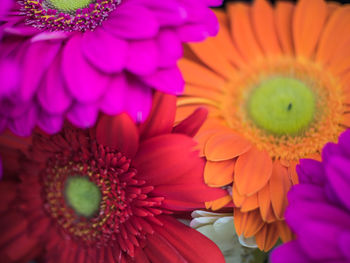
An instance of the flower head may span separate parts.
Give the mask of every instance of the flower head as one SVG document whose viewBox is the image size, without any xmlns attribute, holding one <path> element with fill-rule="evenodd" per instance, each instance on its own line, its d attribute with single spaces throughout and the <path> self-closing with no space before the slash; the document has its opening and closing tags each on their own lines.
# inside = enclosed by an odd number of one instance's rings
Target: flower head
<svg viewBox="0 0 350 263">
<path fill-rule="evenodd" d="M 202 235 L 177 221 L 171 216 L 172 212 L 191 210 L 197 207 L 202 207 L 204 201 L 216 199 L 224 194 L 222 190 L 209 188 L 205 185 L 202 177 L 204 162 L 198 155 L 198 151 L 192 148 L 197 144 L 190 136 L 196 132 L 206 116 L 206 111 L 200 108 L 186 121 L 173 128 L 173 121 L 175 110 L 175 96 L 156 94 L 155 98 L 154 111 L 142 126 L 136 126 L 129 116 L 122 114 L 115 117 L 101 116 L 96 127 L 88 130 L 83 130 L 67 125 L 59 134 L 51 136 L 41 133 L 33 133 L 32 142 L 15 139 L 7 135 L 1 138 L 0 152 L 4 152 L 4 180 L 0 182 L 1 196 L 1 212 L 0 227 L 2 231 L 0 254 L 1 262 L 27 261 L 43 251 L 45 262 L 83 262 L 88 258 L 94 262 L 165 262 L 180 261 L 223 262 L 223 258 L 218 248 Z M 18 154 L 18 148 L 22 149 L 23 154 Z"/>
<path fill-rule="evenodd" d="M 321 148 L 328 142 L 335 142 L 340 134 L 346 127 L 350 127 L 349 64 L 346 47 L 349 40 L 348 27 L 344 25 L 350 24 L 349 7 L 318 0 L 313 1 L 301 0 L 296 4 L 290 2 L 278 1 L 274 7 L 264 0 L 257 0 L 251 5 L 236 2 L 227 4 L 226 12 L 216 11 L 221 27 L 218 36 L 199 44 L 189 44 L 185 58 L 179 63 L 186 81 L 185 93 L 178 100 L 177 120 L 181 120 L 198 105 L 205 106 L 209 109 L 209 118 L 196 136 L 200 143 L 201 153 L 207 160 L 204 175 L 206 183 L 213 187 L 224 187 L 229 190 L 226 197 L 206 205 L 215 210 L 227 204 L 233 199 L 235 224 L 237 233 L 246 237 L 254 236 L 260 249 L 269 250 L 276 242 L 279 236 L 286 242 L 293 236 L 284 223 L 284 213 L 287 202 L 286 195 L 291 186 L 298 182 L 295 167 L 300 158 L 320 159 Z"/>
<path fill-rule="evenodd" d="M 208 6 L 219 5 L 221 1 L 191 0 L 187 1 L 177 0 L 162 1 L 116 0 L 22 0 L 12 5 L 12 9 L 2 19 L 0 31 L 5 33 L 0 44 L 0 61 L 11 61 L 20 66 L 18 82 L 15 89 L 0 101 L 1 129 L 7 126 L 17 135 L 27 136 L 36 125 L 48 133 L 54 133 L 59 131 L 66 116 L 75 125 L 83 128 L 90 127 L 95 123 L 99 110 L 109 115 L 126 112 L 136 121 L 144 121 L 149 113 L 151 106 L 153 89 L 172 94 L 180 94 L 183 90 L 183 80 L 176 63 L 182 55 L 182 42 L 198 41 L 217 33 L 218 25 L 215 16 Z M 0 85 L 7 84 L 7 79 L 0 78 Z"/>
<path fill-rule="evenodd" d="M 297 237 L 296 239 L 279 247 L 272 252 L 271 259 L 273 263 L 284 262 L 282 263 L 295 262 L 350 262 L 349 244 L 350 240 L 350 173 L 349 169 L 350 165 L 350 129 L 341 135 L 338 144 L 329 143 L 324 148 L 322 154 L 322 162 L 317 161 L 310 159 L 303 159 L 297 167 L 297 170 L 301 184 L 293 186 L 288 195 L 289 204 L 286 210 L 286 221 L 295 233 Z"/>
</svg>

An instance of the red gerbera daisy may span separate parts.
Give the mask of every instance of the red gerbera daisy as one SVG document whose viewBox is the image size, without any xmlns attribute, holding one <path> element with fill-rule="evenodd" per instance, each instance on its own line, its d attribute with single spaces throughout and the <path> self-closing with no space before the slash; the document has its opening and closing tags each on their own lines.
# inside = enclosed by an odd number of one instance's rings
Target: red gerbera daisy
<svg viewBox="0 0 350 263">
<path fill-rule="evenodd" d="M 82 130 L 67 125 L 58 135 L 50 136 L 38 132 L 34 134 L 27 150 L 17 154 L 13 142 L 8 138 L 1 139 L 7 146 L 2 146 L 4 160 L 5 178 L 0 184 L 0 230 L 0 262 L 24 262 L 44 251 L 45 262 L 85 263 L 92 262 L 225 262 L 217 246 L 199 233 L 180 223 L 169 215 L 174 211 L 184 211 L 203 206 L 203 202 L 222 197 L 225 193 L 221 190 L 208 188 L 203 181 L 204 160 L 198 157 L 198 152 L 193 148 L 196 144 L 192 138 L 206 117 L 206 110 L 200 109 L 187 119 L 173 128 L 175 109 L 175 97 L 156 93 L 153 111 L 148 120 L 141 126 L 136 126 L 128 115 L 124 114 L 114 117 L 102 116 L 95 129 Z"/>
</svg>

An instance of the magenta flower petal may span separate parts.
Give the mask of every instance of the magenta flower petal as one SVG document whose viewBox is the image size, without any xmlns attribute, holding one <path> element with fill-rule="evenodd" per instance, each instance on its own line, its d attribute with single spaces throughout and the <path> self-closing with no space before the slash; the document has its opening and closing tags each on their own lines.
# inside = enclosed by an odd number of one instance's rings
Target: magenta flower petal
<svg viewBox="0 0 350 263">
<path fill-rule="evenodd" d="M 138 39 L 151 38 L 157 35 L 159 29 L 159 25 L 154 15 L 146 8 L 136 4 L 120 4 L 122 5 L 118 8 L 118 12 L 105 23 L 104 28 L 111 33 L 118 37 L 129 39 Z M 132 21 L 132 23 L 129 22 Z"/>
<path fill-rule="evenodd" d="M 152 102 L 152 92 L 151 88 L 146 89 L 141 82 L 128 76 L 128 91 L 125 97 L 129 103 L 125 104 L 124 110 L 128 112 L 133 119 L 138 122 L 144 121 L 147 117 L 150 111 Z"/>
<path fill-rule="evenodd" d="M 140 75 L 148 75 L 152 73 L 157 69 L 158 63 L 158 55 L 159 53 L 155 41 L 149 40 L 145 40 L 141 41 L 134 41 L 130 42 L 129 47 L 130 55 L 127 62 L 126 67 L 129 71 L 135 74 Z"/>
<path fill-rule="evenodd" d="M 345 232 L 341 234 L 339 240 L 339 246 L 343 253 L 346 258 L 350 261 L 350 251 L 349 247 L 350 241 L 350 232 Z"/>
<path fill-rule="evenodd" d="M 44 80 L 44 82 L 40 87 L 38 91 L 38 99 L 42 107 L 50 114 L 60 114 L 66 111 L 69 107 L 71 105 L 72 99 L 69 93 L 66 89 L 65 83 L 61 71 L 61 62 L 60 58 L 57 58 L 49 69 Z"/>
<path fill-rule="evenodd" d="M 4 60 L 0 62 L 0 98 L 9 96 L 14 93 L 19 83 L 19 69 L 17 65 L 15 64 L 13 60 Z"/>
<path fill-rule="evenodd" d="M 102 73 L 95 70 L 90 64 L 86 62 L 80 49 L 82 38 L 80 35 L 76 35 L 75 37 L 71 38 L 68 42 L 63 54 L 63 58 L 62 69 L 63 74 L 67 83 L 68 88 L 74 98 L 81 102 L 89 102 L 94 101 L 102 96 L 107 86 L 109 80 L 108 76 Z M 96 88 L 97 84 L 100 88 Z"/>
<path fill-rule="evenodd" d="M 39 85 L 43 75 L 56 56 L 60 48 L 61 43 L 54 43 L 45 41 L 41 41 L 32 44 L 29 48 L 26 55 L 21 86 L 21 93 L 22 100 L 27 100 L 31 99 Z M 41 55 L 45 52 L 45 56 Z"/>
<path fill-rule="evenodd" d="M 22 115 L 21 116 L 11 120 L 9 123 L 9 127 L 12 132 L 20 136 L 21 136 L 25 137 L 30 135 L 32 130 L 37 122 L 37 110 L 36 108 L 33 104 L 28 111 L 27 111 Z"/>
<path fill-rule="evenodd" d="M 166 93 L 170 93 L 176 95 L 177 95 L 182 93 L 184 88 L 184 81 L 180 71 L 177 67 L 170 67 L 172 68 L 168 68 L 161 70 L 159 70 L 153 74 L 149 76 L 144 77 L 143 79 L 149 86 L 153 87 L 158 90 Z"/>
<path fill-rule="evenodd" d="M 278 263 L 297 263 L 295 262 L 302 263 L 310 263 L 309 259 L 307 257 L 301 249 L 299 244 L 295 241 L 292 241 L 288 243 L 275 249 L 271 255 L 270 260 L 271 262 Z"/>
<path fill-rule="evenodd" d="M 67 118 L 68 118 L 70 122 L 77 126 L 81 126 L 85 128 L 92 127 L 97 119 L 98 113 L 98 108 L 93 104 L 83 104 L 77 103 L 71 107 L 67 114 Z"/>
<path fill-rule="evenodd" d="M 151 0 L 123 0 L 93 1 L 89 6 L 80 10 L 74 10 L 58 7 L 49 0 L 36 1 L 20 0 L 3 16 L 0 31 L 4 33 L 0 41 L 0 65 L 6 61 L 11 61 L 17 68 L 18 77 L 5 80 L 0 76 L 0 83 L 4 88 L 0 104 L 9 104 L 0 108 L 0 114 L 5 116 L 6 122 L 11 123 L 15 116 L 11 113 L 23 111 L 23 101 L 33 104 L 37 112 L 43 112 L 44 116 L 60 115 L 63 119 L 68 116 L 79 127 L 89 127 L 100 111 L 110 114 L 126 111 L 137 121 L 144 120 L 150 111 L 153 91 L 157 90 L 176 95 L 183 92 L 184 82 L 177 67 L 177 61 L 183 56 L 183 42 L 202 40 L 217 33 L 218 23 L 209 6 L 221 4 L 219 0 L 169 0 L 165 1 Z M 48 131 L 56 130 L 56 125 L 46 126 L 41 118 L 37 118 L 34 125 L 40 124 Z M 76 105 L 83 105 L 89 110 L 84 113 Z M 124 78 L 125 83 L 121 84 L 120 78 Z M 11 114 L 5 112 L 9 107 Z"/>
<path fill-rule="evenodd" d="M 350 167 L 350 160 L 342 157 L 333 157 L 326 167 L 326 171 L 328 175 L 328 180 L 333 190 L 346 207 L 350 210 L 350 200 L 349 196 L 350 182 L 350 175 L 349 171 Z"/>
<path fill-rule="evenodd" d="M 82 46 L 83 52 L 87 59 L 95 66 L 102 71 L 106 73 L 112 73 L 119 72 L 125 67 L 128 51 L 128 45 L 126 41 L 113 36 L 105 30 L 99 28 L 92 32 L 86 32 L 83 36 L 82 42 Z"/>
<path fill-rule="evenodd" d="M 45 132 L 49 134 L 53 134 L 59 132 L 63 124 L 63 119 L 61 115 L 52 115 L 48 114 L 45 112 L 41 111 L 39 114 L 38 119 L 38 126 Z"/>
<path fill-rule="evenodd" d="M 111 82 L 104 97 L 101 101 L 100 104 L 101 110 L 107 114 L 112 115 L 120 113 L 124 110 L 126 98 L 125 97 L 128 91 L 127 90 L 127 84 L 125 76 L 122 74 L 118 74 L 120 75 L 115 76 Z"/>
<path fill-rule="evenodd" d="M 176 66 L 176 64 L 177 60 L 181 58 L 183 55 L 183 51 L 182 46 L 180 40 L 178 36 L 173 30 L 166 29 L 160 31 L 157 41 L 158 45 L 159 59 L 159 63 L 161 67 L 171 67 Z"/>
</svg>

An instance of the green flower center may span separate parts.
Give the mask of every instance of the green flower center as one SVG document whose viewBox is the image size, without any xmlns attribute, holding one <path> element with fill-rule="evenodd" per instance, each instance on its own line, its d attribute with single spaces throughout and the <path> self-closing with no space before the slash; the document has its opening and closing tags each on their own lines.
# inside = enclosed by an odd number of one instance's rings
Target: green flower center
<svg viewBox="0 0 350 263">
<path fill-rule="evenodd" d="M 255 124 L 268 132 L 278 135 L 297 135 L 304 131 L 314 119 L 315 105 L 315 98 L 313 93 L 306 84 L 294 78 L 282 77 L 274 77 L 261 82 L 252 92 L 248 100 L 248 113 Z"/>
<path fill-rule="evenodd" d="M 94 1 L 90 0 L 49 0 L 49 2 L 54 8 L 65 12 L 69 12 L 84 8 L 88 6 L 88 5 Z"/>
<path fill-rule="evenodd" d="M 73 176 L 68 178 L 66 182 L 65 189 L 65 195 L 69 206 L 74 209 L 76 213 L 85 217 L 90 217 L 94 215 L 99 209 L 101 198 L 101 192 L 98 186 L 92 182 L 86 177 L 77 176 Z"/>
</svg>

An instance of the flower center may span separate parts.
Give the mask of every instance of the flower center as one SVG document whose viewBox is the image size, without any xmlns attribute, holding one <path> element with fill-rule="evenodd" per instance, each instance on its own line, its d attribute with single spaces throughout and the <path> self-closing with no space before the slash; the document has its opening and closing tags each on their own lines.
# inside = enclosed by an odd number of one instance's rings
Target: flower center
<svg viewBox="0 0 350 263">
<path fill-rule="evenodd" d="M 88 6 L 91 2 L 94 2 L 91 0 L 52 0 L 48 0 L 48 3 L 51 3 L 55 9 L 61 10 L 67 12 L 75 11 L 78 9 L 84 8 Z"/>
<path fill-rule="evenodd" d="M 86 217 L 90 217 L 94 215 L 99 209 L 101 198 L 101 193 L 97 185 L 92 182 L 86 177 L 77 176 L 73 176 L 68 178 L 64 190 L 67 201 L 69 205 L 73 208 L 76 213 Z"/>
<path fill-rule="evenodd" d="M 155 187 L 146 184 L 145 180 L 140 179 L 135 168 L 131 164 L 131 160 L 115 149 L 98 144 L 95 139 L 91 139 L 88 132 L 66 127 L 61 133 L 47 138 L 37 134 L 34 140 L 38 151 L 43 150 L 41 154 L 46 155 L 52 151 L 45 164 L 46 168 L 41 173 L 40 182 L 43 187 L 40 196 L 44 197 L 44 209 L 57 225 L 62 234 L 86 245 L 114 247 L 116 250 L 120 249 L 124 256 L 133 257 L 136 247 L 141 246 L 149 233 L 153 232 L 152 224 L 163 225 L 154 216 L 164 213 L 161 207 L 164 197 L 149 196 Z"/>
<path fill-rule="evenodd" d="M 26 23 L 42 30 L 53 31 L 65 31 L 69 32 L 74 31 L 79 31 L 84 32 L 88 30 L 93 30 L 108 18 L 110 12 L 116 9 L 116 6 L 120 4 L 121 0 L 41 0 L 23 0 L 21 3 L 22 7 L 21 11 L 27 18 Z"/>
<path fill-rule="evenodd" d="M 344 100 L 343 88 L 339 81 L 331 74 L 313 62 L 286 57 L 272 59 L 260 61 L 243 69 L 229 81 L 223 89 L 226 91 L 220 106 L 228 126 L 252 142 L 258 149 L 265 150 L 274 158 L 295 161 L 320 152 L 323 146 L 328 142 L 335 142 L 344 128 L 341 124 L 346 107 Z"/>
<path fill-rule="evenodd" d="M 315 100 L 314 95 L 310 89 L 303 82 L 289 77 L 273 77 L 262 82 L 258 87 L 253 90 L 248 102 L 248 111 L 253 121 L 259 126 L 267 131 L 277 135 L 281 135 L 285 134 L 292 135 L 297 134 L 305 130 L 313 119 L 315 108 Z"/>
</svg>

